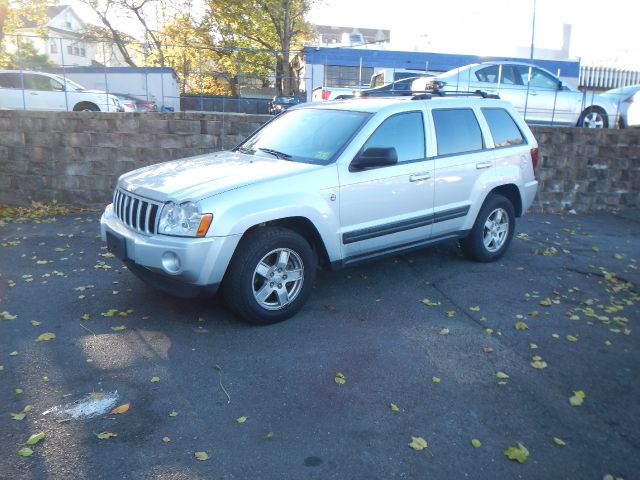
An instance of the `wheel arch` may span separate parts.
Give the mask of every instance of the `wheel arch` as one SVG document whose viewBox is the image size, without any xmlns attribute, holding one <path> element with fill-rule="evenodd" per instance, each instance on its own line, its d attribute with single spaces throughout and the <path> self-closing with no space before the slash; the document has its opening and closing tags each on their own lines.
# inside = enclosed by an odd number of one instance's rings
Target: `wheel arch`
<svg viewBox="0 0 640 480">
<path fill-rule="evenodd" d="M 323 240 L 319 232 L 311 220 L 305 217 L 296 216 L 271 220 L 251 227 L 244 232 L 242 238 L 244 238 L 250 233 L 260 228 L 269 227 L 279 227 L 288 229 L 295 232 L 304 238 L 311 246 L 315 251 L 318 257 L 318 262 L 320 266 L 325 269 L 329 268 L 331 264 L 328 253 Z"/>
<path fill-rule="evenodd" d="M 600 113 L 603 117 L 604 122 L 603 128 L 608 128 L 610 122 L 609 116 L 606 109 L 603 106 L 596 104 L 586 106 L 579 116 L 578 121 L 576 125 L 578 127 L 582 127 L 585 119 L 588 114 L 593 111 Z"/>
<path fill-rule="evenodd" d="M 74 106 L 73 111 L 81 111 L 86 107 L 92 107 L 94 108 L 90 108 L 94 111 L 100 111 L 100 109 L 98 105 L 93 102 L 87 101 L 80 101 Z"/>
<path fill-rule="evenodd" d="M 521 217 L 523 212 L 523 204 L 522 199 L 519 188 L 514 184 L 506 184 L 493 188 L 488 194 L 496 194 L 501 195 L 505 197 L 512 203 L 516 217 Z"/>
</svg>

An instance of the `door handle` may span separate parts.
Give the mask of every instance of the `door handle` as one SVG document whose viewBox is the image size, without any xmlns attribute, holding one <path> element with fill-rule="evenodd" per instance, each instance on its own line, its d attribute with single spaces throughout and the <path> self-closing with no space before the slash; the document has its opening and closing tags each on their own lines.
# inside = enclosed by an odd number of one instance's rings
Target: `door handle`
<svg viewBox="0 0 640 480">
<path fill-rule="evenodd" d="M 491 161 L 483 161 L 485 162 L 480 162 L 476 163 L 476 169 L 481 169 L 490 168 L 493 164 L 493 162 Z"/>
<path fill-rule="evenodd" d="M 38 93 L 36 92 L 30 92 L 30 95 L 38 95 Z"/>
<path fill-rule="evenodd" d="M 413 174 L 409 177 L 409 181 L 412 182 L 422 181 L 431 178 L 431 177 L 430 173 L 426 172 L 421 172 Z"/>
</svg>

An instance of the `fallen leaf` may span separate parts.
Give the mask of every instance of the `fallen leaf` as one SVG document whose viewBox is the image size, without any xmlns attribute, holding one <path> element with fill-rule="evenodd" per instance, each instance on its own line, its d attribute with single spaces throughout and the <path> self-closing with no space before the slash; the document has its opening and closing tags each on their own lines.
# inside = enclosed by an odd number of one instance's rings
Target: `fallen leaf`
<svg viewBox="0 0 640 480">
<path fill-rule="evenodd" d="M 495 376 L 500 379 L 507 379 L 511 377 L 505 373 L 500 371 L 496 373 Z"/>
<path fill-rule="evenodd" d="M 420 302 L 427 306 L 431 307 L 435 307 L 441 305 L 441 303 L 436 301 L 433 301 L 427 298 L 420 300 Z"/>
<path fill-rule="evenodd" d="M 551 336 L 556 339 L 559 339 L 560 337 L 560 335 L 556 333 L 553 333 Z"/>
<path fill-rule="evenodd" d="M 36 340 L 34 341 L 38 342 L 47 341 L 57 338 L 55 334 L 50 332 L 46 332 L 38 336 Z"/>
<path fill-rule="evenodd" d="M 16 388 L 15 390 L 15 394 L 17 395 L 21 395 L 23 393 L 23 389 L 19 388 Z"/>
<path fill-rule="evenodd" d="M 125 325 L 121 325 L 119 326 L 115 326 L 110 328 L 114 331 L 122 331 L 126 329 L 127 327 Z"/>
<path fill-rule="evenodd" d="M 176 411 L 172 411 L 169 415 L 171 417 L 176 417 L 180 414 Z"/>
<path fill-rule="evenodd" d="M 594 252 L 599 252 L 599 247 L 595 246 L 592 246 L 591 249 Z"/>
<path fill-rule="evenodd" d="M 577 406 L 581 406 L 583 403 L 586 396 L 584 392 L 581 390 L 577 391 L 574 391 L 574 395 L 570 397 L 569 401 L 571 405 L 575 407 Z"/>
<path fill-rule="evenodd" d="M 85 320 L 85 321 L 90 319 L 90 315 L 87 313 L 86 313 L 81 316 L 82 321 L 83 320 Z"/>
<path fill-rule="evenodd" d="M 469 310 L 475 312 L 476 312 L 480 311 L 480 307 L 478 306 L 472 306 L 474 307 L 469 307 Z"/>
<path fill-rule="evenodd" d="M 539 348 L 537 344 L 533 343 L 530 343 L 530 348 L 533 349 L 537 349 Z"/>
<path fill-rule="evenodd" d="M 236 422 L 240 424 L 244 424 L 247 420 L 247 418 L 246 416 L 242 416 L 238 418 L 237 417 Z"/>
<path fill-rule="evenodd" d="M 265 436 L 264 438 L 267 440 L 272 440 L 274 436 L 274 433 L 272 432 L 268 432 Z"/>
<path fill-rule="evenodd" d="M 480 448 L 482 444 L 480 441 L 480 440 L 474 438 L 474 439 L 471 440 L 471 444 L 476 448 Z"/>
<path fill-rule="evenodd" d="M 31 320 L 30 323 L 32 326 L 37 326 L 41 325 L 41 322 L 33 320 Z"/>
<path fill-rule="evenodd" d="M 561 446 L 565 446 L 566 444 L 566 442 L 557 437 L 553 437 L 553 442 L 557 445 Z"/>
<path fill-rule="evenodd" d="M 448 328 L 444 328 L 438 333 L 441 335 L 448 335 L 450 332 Z"/>
<path fill-rule="evenodd" d="M 209 457 L 209 455 L 205 452 L 195 452 L 194 455 L 195 458 L 200 461 L 204 461 L 208 459 Z"/>
<path fill-rule="evenodd" d="M 38 443 L 40 441 L 45 438 L 45 433 L 43 432 L 39 432 L 39 433 L 31 435 L 28 440 L 27 439 L 26 445 L 34 445 Z"/>
<path fill-rule="evenodd" d="M 28 457 L 32 455 L 33 454 L 33 450 L 31 448 L 25 447 L 18 451 L 18 455 L 24 457 Z"/>
<path fill-rule="evenodd" d="M 162 438 L 162 440 L 165 444 L 166 443 L 170 442 L 170 438 L 165 436 L 165 437 Z"/>
<path fill-rule="evenodd" d="M 9 356 L 16 356 L 20 353 L 16 351 L 12 351 L 14 352 L 9 353 Z"/>
<path fill-rule="evenodd" d="M 521 321 L 520 321 L 515 324 L 516 331 L 517 330 L 527 330 L 528 328 L 528 326 L 525 322 Z"/>
<path fill-rule="evenodd" d="M 551 306 L 553 302 L 552 301 L 550 298 L 546 298 L 544 299 L 539 301 L 539 304 L 543 306 L 547 306 L 547 307 Z"/>
<path fill-rule="evenodd" d="M 440 383 L 441 379 L 439 377 L 433 376 L 432 378 L 432 382 L 435 383 Z"/>
<path fill-rule="evenodd" d="M 493 348 L 489 347 L 483 347 L 484 354 L 485 353 L 491 353 L 495 350 Z"/>
<path fill-rule="evenodd" d="M 428 447 L 428 443 L 427 442 L 424 438 L 420 437 L 415 437 L 411 436 L 411 442 L 407 445 L 411 448 L 417 451 L 421 451 L 427 448 Z"/>
<path fill-rule="evenodd" d="M 346 379 L 345 375 L 340 372 L 336 372 L 334 380 L 336 384 L 342 385 L 346 383 Z"/>
<path fill-rule="evenodd" d="M 21 421 L 22 420 L 26 417 L 26 413 L 22 412 L 18 413 L 12 413 L 10 414 L 13 420 Z"/>
<path fill-rule="evenodd" d="M 533 357 L 533 361 L 529 363 L 534 368 L 539 369 L 543 369 L 547 367 L 548 366 L 546 362 L 541 359 L 541 357 Z"/>
<path fill-rule="evenodd" d="M 13 315 L 11 314 L 7 311 L 4 311 L 0 312 L 0 319 L 5 320 L 14 320 L 18 318 L 18 315 Z"/>
<path fill-rule="evenodd" d="M 390 403 L 389 406 L 390 410 L 395 413 L 399 412 L 400 411 L 399 407 L 395 404 L 394 403 Z"/>
<path fill-rule="evenodd" d="M 451 317 L 455 316 L 456 312 L 452 310 L 448 311 L 447 310 L 446 315 L 447 317 Z"/>
<path fill-rule="evenodd" d="M 577 337 L 576 337 L 572 335 L 566 335 L 566 340 L 572 342 L 576 342 L 578 341 Z"/>
<path fill-rule="evenodd" d="M 117 436 L 117 434 L 116 433 L 108 432 L 105 431 L 98 434 L 96 434 L 97 438 L 102 439 L 109 439 Z"/>
<path fill-rule="evenodd" d="M 130 403 L 127 403 L 113 409 L 110 413 L 111 414 L 120 414 L 124 413 L 128 411 L 130 406 Z"/>
<path fill-rule="evenodd" d="M 529 451 L 525 446 L 519 443 L 514 447 L 510 447 L 503 452 L 510 460 L 514 460 L 520 463 L 524 463 L 529 456 Z"/>
<path fill-rule="evenodd" d="M 152 377 L 150 381 L 153 383 L 155 383 L 160 381 L 160 377 L 156 376 Z"/>
</svg>

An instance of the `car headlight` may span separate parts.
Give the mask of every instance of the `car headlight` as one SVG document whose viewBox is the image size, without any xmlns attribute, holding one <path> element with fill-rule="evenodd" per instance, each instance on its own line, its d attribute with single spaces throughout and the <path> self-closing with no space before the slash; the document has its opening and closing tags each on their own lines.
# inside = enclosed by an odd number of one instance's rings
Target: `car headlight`
<svg viewBox="0 0 640 480">
<path fill-rule="evenodd" d="M 186 202 L 181 204 L 177 204 L 173 202 L 169 202 L 164 205 L 160 216 L 158 232 L 162 234 L 179 236 L 196 237 L 205 237 L 213 218 L 213 214 L 201 214 L 196 204 L 192 202 Z"/>
</svg>

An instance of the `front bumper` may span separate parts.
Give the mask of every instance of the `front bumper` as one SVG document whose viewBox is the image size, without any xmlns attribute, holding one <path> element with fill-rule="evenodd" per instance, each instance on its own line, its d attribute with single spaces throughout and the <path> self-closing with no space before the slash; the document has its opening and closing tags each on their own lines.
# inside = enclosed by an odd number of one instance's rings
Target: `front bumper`
<svg viewBox="0 0 640 480">
<path fill-rule="evenodd" d="M 122 246 L 119 256 L 134 274 L 154 287 L 173 295 L 183 297 L 194 297 L 204 292 L 214 294 L 221 283 L 230 260 L 240 239 L 240 235 L 221 237 L 192 238 L 161 235 L 144 235 L 125 226 L 116 216 L 111 203 L 105 210 L 101 218 L 101 238 L 106 242 L 109 234 L 112 241 L 120 242 Z"/>
</svg>

